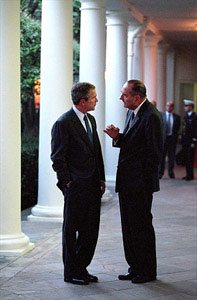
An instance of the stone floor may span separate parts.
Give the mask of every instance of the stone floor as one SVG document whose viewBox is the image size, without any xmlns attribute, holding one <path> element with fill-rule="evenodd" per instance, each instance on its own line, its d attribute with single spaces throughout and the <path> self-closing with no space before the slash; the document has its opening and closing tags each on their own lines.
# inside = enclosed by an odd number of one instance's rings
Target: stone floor
<svg viewBox="0 0 197 300">
<path fill-rule="evenodd" d="M 116 194 L 110 201 L 102 203 L 102 210 L 99 240 L 94 258 L 88 270 L 99 277 L 99 282 L 90 284 L 86 286 L 77 286 L 63 282 L 63 269 L 61 257 L 61 223 L 48 223 L 30 222 L 26 220 L 27 211 L 23 212 L 22 231 L 29 236 L 31 241 L 35 243 L 35 249 L 21 257 L 2 257 L 0 274 L 1 288 L 0 299 L 7 300 L 69 300 L 98 300 L 111 299 L 132 300 L 136 299 L 172 300 L 197 299 L 197 260 L 196 256 L 197 242 L 197 168 L 194 181 L 186 182 L 180 179 L 184 174 L 184 168 L 175 168 L 176 179 L 170 179 L 165 175 L 161 181 L 161 191 L 154 195 L 153 207 L 154 223 L 157 239 L 158 273 L 157 281 L 138 285 L 134 285 L 130 281 L 124 282 L 117 279 L 118 275 L 127 273 L 127 265 L 124 258 L 120 222 L 118 199 Z"/>
</svg>

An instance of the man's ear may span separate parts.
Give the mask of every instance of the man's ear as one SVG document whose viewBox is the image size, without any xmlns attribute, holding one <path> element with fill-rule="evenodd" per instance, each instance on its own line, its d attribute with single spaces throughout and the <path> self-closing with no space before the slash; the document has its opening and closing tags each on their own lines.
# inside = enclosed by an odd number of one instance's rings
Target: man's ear
<svg viewBox="0 0 197 300">
<path fill-rule="evenodd" d="M 141 100 L 140 95 L 136 94 L 136 98 L 137 102 L 140 102 Z"/>
<path fill-rule="evenodd" d="M 86 100 L 82 98 L 81 100 L 80 98 L 79 105 L 84 106 L 84 105 L 86 101 Z"/>
</svg>

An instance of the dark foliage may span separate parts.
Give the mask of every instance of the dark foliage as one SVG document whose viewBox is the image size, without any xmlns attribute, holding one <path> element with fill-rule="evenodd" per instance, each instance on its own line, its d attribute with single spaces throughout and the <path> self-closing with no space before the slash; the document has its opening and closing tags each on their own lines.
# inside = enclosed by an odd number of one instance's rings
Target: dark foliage
<svg viewBox="0 0 197 300">
<path fill-rule="evenodd" d="M 33 18 L 37 20 L 40 20 L 41 18 L 41 14 L 42 0 L 20 0 L 21 7 L 21 11 L 27 15 L 32 17 Z"/>
<path fill-rule="evenodd" d="M 21 166 L 21 208 L 22 210 L 30 207 L 36 204 L 37 203 L 38 181 L 38 137 L 24 136 L 23 134 L 22 139 L 21 161 L 22 168 Z"/>
<path fill-rule="evenodd" d="M 80 10 L 81 4 L 79 0 L 74 0 L 73 3 L 73 38 L 74 36 L 73 43 L 73 76 L 74 82 L 77 82 L 79 79 L 79 66 L 80 48 Z"/>
<path fill-rule="evenodd" d="M 41 45 L 40 47 L 41 39 L 41 27 L 40 20 L 38 20 L 28 12 L 27 8 L 24 8 L 28 1 L 21 1 L 24 2 L 21 6 L 21 21 L 20 19 L 21 27 L 21 92 L 22 114 L 22 120 L 23 124 L 22 128 L 25 133 L 33 135 L 37 133 L 38 128 L 37 128 L 35 112 L 34 97 L 33 93 L 34 81 L 40 77 L 40 57 Z M 36 8 L 29 10 L 35 13 Z M 38 5 L 40 2 L 32 1 Z"/>
</svg>

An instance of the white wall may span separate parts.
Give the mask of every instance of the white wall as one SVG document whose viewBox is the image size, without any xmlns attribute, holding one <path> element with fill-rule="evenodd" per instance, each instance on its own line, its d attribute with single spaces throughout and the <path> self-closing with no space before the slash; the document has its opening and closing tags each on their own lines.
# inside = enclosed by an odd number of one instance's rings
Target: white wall
<svg viewBox="0 0 197 300">
<path fill-rule="evenodd" d="M 180 51 L 176 51 L 175 64 L 175 110 L 179 115 L 183 111 L 182 108 L 183 104 L 180 93 L 180 87 L 181 83 L 192 83 L 197 82 L 197 57 L 196 53 L 191 53 L 179 50 Z"/>
</svg>

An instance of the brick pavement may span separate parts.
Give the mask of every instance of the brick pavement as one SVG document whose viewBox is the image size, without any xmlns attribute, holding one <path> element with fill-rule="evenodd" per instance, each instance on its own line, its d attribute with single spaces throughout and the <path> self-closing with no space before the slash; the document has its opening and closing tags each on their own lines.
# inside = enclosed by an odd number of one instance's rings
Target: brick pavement
<svg viewBox="0 0 197 300">
<path fill-rule="evenodd" d="M 22 231 L 29 236 L 31 241 L 35 243 L 35 249 L 21 257 L 1 257 L 1 268 L 0 272 L 1 292 L 0 299 L 7 300 L 84 300 L 106 300 L 110 299 L 133 300 L 137 299 L 172 300 L 197 299 L 197 259 L 196 255 L 197 237 L 197 168 L 194 181 L 186 182 L 180 179 L 184 174 L 184 168 L 176 168 L 175 172 L 177 179 L 170 179 L 165 175 L 161 181 L 161 191 L 154 195 L 153 207 L 154 223 L 157 241 L 158 273 L 157 281 L 144 284 L 135 285 L 130 282 L 119 281 L 117 275 L 127 273 L 127 265 L 124 258 L 122 240 L 118 199 L 116 194 L 110 201 L 102 203 L 102 210 L 99 240 L 94 258 L 88 270 L 99 277 L 99 282 L 90 284 L 86 286 L 77 286 L 63 282 L 63 269 L 61 257 L 61 223 L 50 223 L 30 222 L 26 220 L 27 211 L 23 212 Z"/>
</svg>

